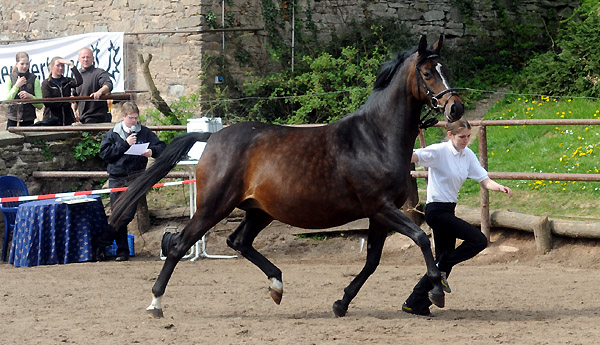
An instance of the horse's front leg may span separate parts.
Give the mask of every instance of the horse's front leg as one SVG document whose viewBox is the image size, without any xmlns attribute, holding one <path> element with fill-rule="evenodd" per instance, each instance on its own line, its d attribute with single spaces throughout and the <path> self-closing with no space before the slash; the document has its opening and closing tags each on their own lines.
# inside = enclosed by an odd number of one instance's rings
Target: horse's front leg
<svg viewBox="0 0 600 345">
<path fill-rule="evenodd" d="M 344 295 L 342 299 L 333 303 L 333 311 L 336 317 L 341 317 L 345 316 L 348 309 L 349 304 L 357 294 L 368 278 L 374 273 L 380 262 L 383 247 L 387 234 L 387 229 L 371 219 L 368 232 L 368 242 L 366 263 L 361 271 L 344 290 Z"/>
<path fill-rule="evenodd" d="M 412 239 L 420 248 L 423 254 L 426 263 L 427 271 L 427 275 L 433 285 L 433 289 L 429 291 L 428 296 L 431 302 L 442 309 L 445 305 L 445 297 L 441 282 L 441 275 L 439 270 L 436 265 L 431 248 L 431 244 L 429 239 L 423 230 L 419 227 L 398 209 L 394 207 L 389 207 L 374 217 L 376 219 L 387 225 L 391 229 L 397 232 L 405 235 Z"/>
<path fill-rule="evenodd" d="M 161 249 L 167 258 L 152 289 L 153 298 L 151 304 L 146 308 L 148 316 L 155 318 L 159 318 L 163 317 L 162 306 L 162 298 L 169 280 L 177 264 L 187 252 L 212 226 L 205 223 L 202 227 L 198 226 L 201 222 L 199 217 L 194 216 L 182 231 L 178 233 L 165 232 L 161 242 Z"/>
</svg>

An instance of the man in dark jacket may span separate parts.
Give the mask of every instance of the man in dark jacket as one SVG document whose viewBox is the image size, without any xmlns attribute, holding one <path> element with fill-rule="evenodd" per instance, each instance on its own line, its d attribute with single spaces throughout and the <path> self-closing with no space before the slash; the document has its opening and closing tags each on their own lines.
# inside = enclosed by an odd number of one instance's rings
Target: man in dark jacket
<svg viewBox="0 0 600 345">
<path fill-rule="evenodd" d="M 75 105 L 76 117 L 81 123 L 96 123 L 111 122 L 112 117 L 108 110 L 108 102 L 99 100 L 101 96 L 108 94 L 112 91 L 113 85 L 109 75 L 105 70 L 94 66 L 94 57 L 91 48 L 82 48 L 79 53 L 78 60 L 81 64 L 81 74 L 83 78 L 83 83 L 76 88 L 75 93 L 76 96 L 91 96 L 91 99 L 87 101 L 80 101 Z"/>
<path fill-rule="evenodd" d="M 129 185 L 139 173 L 146 169 L 149 157 L 157 157 L 162 153 L 166 146 L 150 129 L 139 124 L 139 110 L 136 104 L 132 102 L 126 102 L 121 105 L 123 120 L 115 124 L 114 128 L 108 131 L 101 140 L 100 155 L 108 164 L 109 182 L 109 188 L 115 188 Z M 106 246 L 111 245 L 114 238 L 117 245 L 116 261 L 126 261 L 130 258 L 127 237 L 127 225 L 133 220 L 137 207 L 137 203 L 126 212 L 119 225 L 114 231 L 107 230 L 98 238 L 98 252 L 102 253 Z M 132 145 L 148 143 L 148 147 L 141 155 L 125 154 Z M 110 193 L 111 209 L 122 192 Z"/>
</svg>

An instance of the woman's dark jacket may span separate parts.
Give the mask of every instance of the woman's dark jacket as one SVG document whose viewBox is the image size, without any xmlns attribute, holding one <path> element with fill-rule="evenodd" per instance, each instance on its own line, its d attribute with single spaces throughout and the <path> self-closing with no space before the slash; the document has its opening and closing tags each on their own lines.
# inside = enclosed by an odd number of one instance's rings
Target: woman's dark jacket
<svg viewBox="0 0 600 345">
<path fill-rule="evenodd" d="M 80 72 L 75 68 L 71 68 L 74 78 L 62 77 L 59 85 L 56 84 L 54 79 L 50 76 L 42 82 L 41 86 L 43 98 L 68 97 L 72 96 L 72 90 L 83 83 L 83 79 Z M 45 107 L 43 114 L 43 121 L 57 125 L 71 125 L 75 120 L 74 114 L 70 102 L 44 102 Z"/>
</svg>

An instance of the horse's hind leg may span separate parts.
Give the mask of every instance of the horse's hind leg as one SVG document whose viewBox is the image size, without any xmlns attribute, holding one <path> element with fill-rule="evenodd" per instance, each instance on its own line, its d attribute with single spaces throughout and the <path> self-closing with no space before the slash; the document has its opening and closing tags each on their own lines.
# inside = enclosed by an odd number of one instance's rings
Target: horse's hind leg
<svg viewBox="0 0 600 345">
<path fill-rule="evenodd" d="M 391 229 L 407 236 L 413 240 L 420 248 L 425 260 L 427 268 L 427 275 L 432 284 L 433 288 L 428 293 L 429 300 L 438 307 L 443 308 L 445 304 L 445 297 L 441 282 L 441 274 L 435 263 L 429 239 L 422 229 L 420 228 L 405 215 L 396 208 L 392 206 L 383 210 L 374 217 Z"/>
<path fill-rule="evenodd" d="M 164 233 L 161 245 L 163 252 L 167 257 L 158 277 L 152 289 L 153 297 L 151 305 L 147 309 L 148 316 L 159 318 L 163 316 L 161 299 L 165 291 L 168 282 L 177 264 L 189 249 L 213 226 L 220 220 L 215 217 L 208 219 L 202 217 L 200 213 L 196 213 L 182 231 L 176 234 L 170 233 Z"/>
<path fill-rule="evenodd" d="M 272 222 L 273 218 L 263 211 L 258 209 L 251 209 L 246 211 L 246 214 L 240 225 L 237 228 L 227 239 L 227 244 L 233 249 L 237 251 L 244 257 L 260 268 L 271 281 L 271 284 L 269 288 L 270 294 L 275 303 L 280 304 L 283 292 L 282 273 L 278 268 L 254 248 L 252 244 L 259 232 Z"/>
<path fill-rule="evenodd" d="M 333 305 L 333 312 L 338 317 L 344 317 L 347 311 L 349 304 L 358 293 L 360 289 L 366 281 L 374 272 L 378 266 L 380 261 L 383 247 L 387 234 L 387 229 L 371 219 L 368 232 L 368 242 L 366 263 L 361 271 L 344 290 L 344 295 L 342 300 L 337 300 Z"/>
</svg>

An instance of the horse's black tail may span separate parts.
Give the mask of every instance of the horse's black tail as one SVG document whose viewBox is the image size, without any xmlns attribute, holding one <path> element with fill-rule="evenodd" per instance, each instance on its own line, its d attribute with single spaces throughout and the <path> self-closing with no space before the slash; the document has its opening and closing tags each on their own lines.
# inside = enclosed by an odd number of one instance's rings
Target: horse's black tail
<svg viewBox="0 0 600 345">
<path fill-rule="evenodd" d="M 172 141 L 150 167 L 143 172 L 129 185 L 127 190 L 120 196 L 111 211 L 109 222 L 112 226 L 116 227 L 127 210 L 144 195 L 161 179 L 181 161 L 194 144 L 198 141 L 202 141 L 206 142 L 212 133 L 208 132 L 192 132 L 177 136 Z"/>
</svg>

